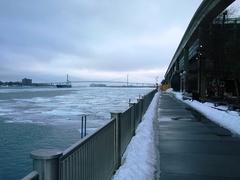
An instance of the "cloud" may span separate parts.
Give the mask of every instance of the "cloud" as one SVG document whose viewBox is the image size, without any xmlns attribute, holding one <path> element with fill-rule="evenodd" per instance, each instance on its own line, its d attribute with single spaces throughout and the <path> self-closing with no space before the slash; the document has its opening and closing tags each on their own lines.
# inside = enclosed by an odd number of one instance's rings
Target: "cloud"
<svg viewBox="0 0 240 180">
<path fill-rule="evenodd" d="M 153 76 L 159 75 L 162 78 L 165 71 L 195 10 L 202 1 L 196 0 L 186 0 L 183 2 L 156 0 L 134 0 L 130 1 L 126 0 L 104 0 L 100 1 L 96 0 L 74 0 L 70 1 L 56 0 L 44 0 L 40 1 L 24 0 L 20 1 L 8 0 L 2 0 L 0 3 L 0 59 L 1 63 L 0 72 L 0 80 L 19 79 L 23 76 L 34 77 L 36 81 L 46 80 L 53 81 L 57 81 L 68 73 L 75 79 L 98 79 L 125 78 L 126 74 L 132 74 L 133 78 L 140 81 L 145 80 L 154 80 Z"/>
</svg>

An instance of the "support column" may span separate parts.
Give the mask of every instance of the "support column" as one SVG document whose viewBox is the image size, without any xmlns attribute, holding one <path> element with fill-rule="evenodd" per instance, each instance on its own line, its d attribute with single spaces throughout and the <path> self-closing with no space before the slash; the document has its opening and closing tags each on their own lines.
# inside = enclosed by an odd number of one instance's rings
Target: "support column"
<svg viewBox="0 0 240 180">
<path fill-rule="evenodd" d="M 189 59 L 189 48 L 187 47 L 185 47 L 183 51 L 184 51 L 184 64 L 183 79 L 183 92 L 187 92 L 188 90 L 188 81 L 187 77 L 188 73 Z"/>
<path fill-rule="evenodd" d="M 199 30 L 199 41 L 200 39 L 199 48 L 199 66 L 198 73 L 198 86 L 199 96 L 202 98 L 204 98 L 206 94 L 206 70 L 205 65 L 207 58 L 208 60 L 207 49 L 208 47 L 206 46 L 210 46 L 206 43 L 206 39 L 210 39 L 207 37 L 209 33 L 208 32 L 207 27 L 200 27 Z"/>
</svg>

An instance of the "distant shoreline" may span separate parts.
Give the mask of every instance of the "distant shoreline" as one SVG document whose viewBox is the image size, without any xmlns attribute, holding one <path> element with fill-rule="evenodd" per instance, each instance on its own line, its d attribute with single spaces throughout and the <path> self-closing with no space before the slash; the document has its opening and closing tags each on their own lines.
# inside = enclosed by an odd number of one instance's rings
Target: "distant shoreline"
<svg viewBox="0 0 240 180">
<path fill-rule="evenodd" d="M 57 86 L 51 85 L 33 85 L 27 86 L 23 85 L 15 86 L 17 85 L 13 85 L 11 86 L 0 86 L 0 89 L 8 89 L 15 88 L 19 89 L 24 88 L 41 88 L 52 87 L 53 88 Z"/>
</svg>

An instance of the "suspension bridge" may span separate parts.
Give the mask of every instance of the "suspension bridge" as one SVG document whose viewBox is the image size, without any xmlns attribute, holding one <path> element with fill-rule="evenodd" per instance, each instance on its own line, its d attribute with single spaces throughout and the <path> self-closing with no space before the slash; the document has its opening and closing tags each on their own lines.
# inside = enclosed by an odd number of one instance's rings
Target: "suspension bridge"
<svg viewBox="0 0 240 180">
<path fill-rule="evenodd" d="M 136 87 L 134 86 L 141 87 L 151 87 L 155 86 L 155 83 L 147 82 L 135 82 L 129 81 L 129 75 L 127 75 L 126 81 L 117 79 L 107 80 L 69 80 L 67 74 L 67 79 L 66 81 L 62 81 L 46 83 L 45 84 L 53 85 L 57 85 L 66 83 L 66 82 L 77 85 L 78 84 L 103 84 L 109 86 L 115 86 L 119 87 L 120 86 L 125 87 L 129 87 L 131 86 Z"/>
</svg>

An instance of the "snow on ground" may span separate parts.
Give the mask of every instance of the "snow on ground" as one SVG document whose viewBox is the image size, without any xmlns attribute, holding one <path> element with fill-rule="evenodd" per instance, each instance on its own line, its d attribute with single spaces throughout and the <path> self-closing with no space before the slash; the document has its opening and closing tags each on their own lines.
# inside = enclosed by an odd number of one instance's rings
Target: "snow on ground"
<svg viewBox="0 0 240 180">
<path fill-rule="evenodd" d="M 169 90 L 168 92 L 174 94 L 176 98 L 180 100 L 189 105 L 202 114 L 206 117 L 214 122 L 220 126 L 225 128 L 229 130 L 234 134 L 236 134 L 240 135 L 240 115 L 238 112 L 234 111 L 228 111 L 226 106 L 221 106 L 215 107 L 213 103 L 205 102 L 207 103 L 203 103 L 193 100 L 195 101 L 187 100 L 183 100 L 182 95 L 182 93 Z"/>
<path fill-rule="evenodd" d="M 156 169 L 157 159 L 156 149 L 155 147 L 154 136 L 153 121 L 157 119 L 157 111 L 158 107 L 159 93 L 156 94 L 143 118 L 143 121 L 141 122 L 136 130 L 136 135 L 132 139 L 122 159 L 122 165 L 117 171 L 112 180 L 153 180 Z"/>
</svg>

